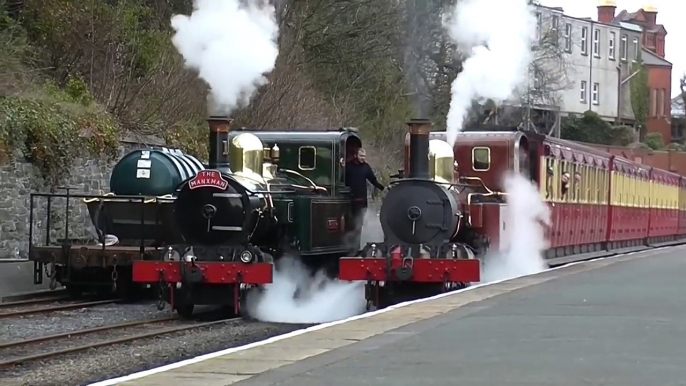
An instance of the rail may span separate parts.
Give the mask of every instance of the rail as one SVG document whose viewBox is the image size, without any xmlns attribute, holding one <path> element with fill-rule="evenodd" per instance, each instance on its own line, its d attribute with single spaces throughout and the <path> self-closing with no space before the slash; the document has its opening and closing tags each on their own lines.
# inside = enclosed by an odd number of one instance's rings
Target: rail
<svg viewBox="0 0 686 386">
<path fill-rule="evenodd" d="M 155 331 L 131 335 L 119 338 L 109 339 L 67 348 L 21 356 L 0 361 L 0 368 L 6 368 L 37 360 L 52 358 L 68 354 L 87 350 L 95 348 L 104 347 L 162 335 L 240 320 L 241 318 L 226 319 L 204 322 L 195 323 L 186 325 L 164 328 Z M 93 334 L 99 332 L 118 330 L 123 330 L 128 328 L 178 320 L 178 317 L 169 317 L 156 319 L 122 323 L 106 326 L 98 327 L 75 331 L 50 335 L 27 340 L 8 342 L 0 345 L 0 349 L 4 349 L 22 347 L 35 344 L 66 339 L 76 336 Z"/>
<path fill-rule="evenodd" d="M 120 301 L 123 299 L 109 299 L 107 300 L 103 300 L 87 302 L 80 302 L 34 309 L 22 310 L 0 313 L 0 319 L 27 315 L 39 313 L 47 313 L 57 311 L 61 311 L 74 309 L 115 303 Z M 7 308 L 11 306 L 10 303 L 4 303 L 2 308 Z M 21 305 L 27 305 L 26 303 Z"/>
</svg>

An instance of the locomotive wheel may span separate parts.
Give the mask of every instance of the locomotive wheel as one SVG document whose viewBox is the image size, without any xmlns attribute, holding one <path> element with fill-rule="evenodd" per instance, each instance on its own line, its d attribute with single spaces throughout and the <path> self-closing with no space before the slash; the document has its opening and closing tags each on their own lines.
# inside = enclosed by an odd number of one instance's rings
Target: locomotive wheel
<svg viewBox="0 0 686 386">
<path fill-rule="evenodd" d="M 177 312 L 181 317 L 186 318 L 191 318 L 193 314 L 194 308 L 194 304 L 176 304 Z"/>
</svg>

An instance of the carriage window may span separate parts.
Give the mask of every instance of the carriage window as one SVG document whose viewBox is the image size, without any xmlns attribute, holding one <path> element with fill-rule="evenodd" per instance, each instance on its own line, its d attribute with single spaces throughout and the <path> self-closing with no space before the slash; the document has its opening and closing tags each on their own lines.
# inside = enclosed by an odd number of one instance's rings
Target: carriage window
<svg viewBox="0 0 686 386">
<path fill-rule="evenodd" d="M 472 163 L 474 171 L 487 171 L 490 169 L 491 159 L 491 152 L 490 148 L 484 147 L 476 147 L 472 149 Z"/>
<path fill-rule="evenodd" d="M 555 171 L 554 170 L 554 160 L 550 158 L 546 158 L 546 163 L 544 172 L 545 180 L 545 200 L 553 200 L 553 183 Z"/>
<path fill-rule="evenodd" d="M 311 170 L 315 169 L 316 165 L 316 148 L 312 146 L 304 146 L 299 148 L 299 154 L 298 167 L 302 170 Z"/>
</svg>

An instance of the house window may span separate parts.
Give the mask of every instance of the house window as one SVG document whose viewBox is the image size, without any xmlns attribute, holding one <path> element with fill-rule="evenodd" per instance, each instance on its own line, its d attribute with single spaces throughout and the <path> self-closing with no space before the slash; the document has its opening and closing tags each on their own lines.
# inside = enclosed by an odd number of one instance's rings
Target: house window
<svg viewBox="0 0 686 386">
<path fill-rule="evenodd" d="M 573 52 L 572 51 L 572 42 L 571 38 L 572 32 L 572 24 L 570 23 L 566 23 L 565 30 L 565 51 L 569 53 Z"/>
<path fill-rule="evenodd" d="M 651 89 L 650 111 L 650 116 L 656 116 L 657 110 L 657 96 L 656 89 Z"/>
<path fill-rule="evenodd" d="M 581 52 L 584 56 L 588 54 L 588 46 L 587 42 L 588 38 L 588 27 L 582 27 L 581 40 Z"/>
<path fill-rule="evenodd" d="M 536 16 L 537 20 L 536 29 L 536 39 L 539 43 L 542 39 L 542 35 L 541 31 L 542 27 L 542 17 L 541 13 L 537 13 Z"/>
<path fill-rule="evenodd" d="M 655 48 L 656 46 L 656 39 L 655 35 L 652 34 L 648 36 L 648 46 L 651 48 Z"/>
<path fill-rule="evenodd" d="M 635 63 L 638 59 L 639 51 L 639 41 L 637 37 L 634 37 L 633 40 L 633 60 Z"/>
<path fill-rule="evenodd" d="M 594 30 L 593 47 L 593 53 L 595 57 L 600 57 L 600 32 L 599 28 Z"/>
<path fill-rule="evenodd" d="M 627 59 L 627 35 L 622 35 L 621 41 L 621 45 L 620 50 L 621 60 L 626 61 Z"/>
<path fill-rule="evenodd" d="M 559 16 L 553 16 L 552 23 L 552 32 L 553 44 L 556 46 L 560 45 L 559 44 Z"/>
<path fill-rule="evenodd" d="M 581 81 L 580 94 L 580 102 L 585 103 L 586 103 L 587 99 L 587 82 L 585 81 Z"/>
<path fill-rule="evenodd" d="M 609 46 L 609 57 L 611 60 L 615 60 L 615 45 L 616 33 L 614 32 L 610 32 Z"/>
<path fill-rule="evenodd" d="M 595 83 L 593 84 L 592 97 L 592 101 L 594 105 L 598 105 L 599 103 L 599 83 Z"/>
<path fill-rule="evenodd" d="M 658 117 L 661 117 L 665 115 L 665 89 L 660 89 L 659 91 L 658 106 Z"/>
</svg>

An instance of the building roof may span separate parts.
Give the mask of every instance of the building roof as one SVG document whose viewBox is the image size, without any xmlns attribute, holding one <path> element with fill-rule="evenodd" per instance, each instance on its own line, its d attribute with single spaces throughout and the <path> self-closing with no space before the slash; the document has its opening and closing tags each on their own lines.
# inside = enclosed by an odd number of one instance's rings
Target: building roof
<svg viewBox="0 0 686 386">
<path fill-rule="evenodd" d="M 640 26 L 632 23 L 624 22 L 621 21 L 617 24 L 619 24 L 621 28 L 637 32 L 641 33 L 643 32 L 643 28 Z"/>
<path fill-rule="evenodd" d="M 646 11 L 642 8 L 635 12 L 630 12 L 623 10 L 617 14 L 613 20 L 614 23 L 623 22 L 628 22 L 647 23 Z M 656 24 L 654 29 L 647 30 L 650 32 L 661 32 L 665 35 L 668 34 L 663 24 Z"/>
<path fill-rule="evenodd" d="M 647 49 L 642 47 L 642 51 L 641 56 L 644 64 L 653 66 L 657 66 L 672 67 L 672 63 L 658 56 L 651 51 Z"/>
</svg>

